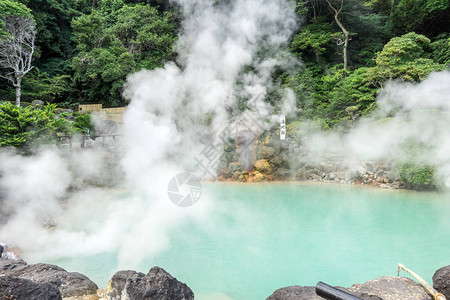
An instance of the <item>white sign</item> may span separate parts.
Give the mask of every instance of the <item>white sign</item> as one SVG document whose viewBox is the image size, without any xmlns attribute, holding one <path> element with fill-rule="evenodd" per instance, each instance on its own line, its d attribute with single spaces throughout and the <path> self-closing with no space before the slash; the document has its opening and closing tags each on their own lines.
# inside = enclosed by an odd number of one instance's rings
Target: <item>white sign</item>
<svg viewBox="0 0 450 300">
<path fill-rule="evenodd" d="M 280 117 L 280 140 L 285 140 L 286 132 L 286 128 L 285 117 L 286 116 L 282 115 Z"/>
</svg>

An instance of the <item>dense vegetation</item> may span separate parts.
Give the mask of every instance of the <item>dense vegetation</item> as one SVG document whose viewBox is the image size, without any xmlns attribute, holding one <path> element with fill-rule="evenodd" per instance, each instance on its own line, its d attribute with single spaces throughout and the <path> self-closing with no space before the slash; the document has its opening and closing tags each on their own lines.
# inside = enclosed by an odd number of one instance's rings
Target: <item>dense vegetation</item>
<svg viewBox="0 0 450 300">
<path fill-rule="evenodd" d="M 0 147 L 12 146 L 18 149 L 24 153 L 31 153 L 34 147 L 45 144 L 52 144 L 56 143 L 58 136 L 64 135 L 85 133 L 87 129 L 93 131 L 93 125 L 91 121 L 91 115 L 87 113 L 74 113 L 70 110 L 65 110 L 57 107 L 56 104 L 49 104 L 45 105 L 37 104 L 19 107 L 9 102 L 0 102 Z"/>
<path fill-rule="evenodd" d="M 369 114 L 376 106 L 375 97 L 389 80 L 421 81 L 434 71 L 448 68 L 450 61 L 450 2 L 442 0 L 295 0 L 301 29 L 291 38 L 290 51 L 304 62 L 304 66 L 292 74 L 278 69 L 272 77 L 283 86 L 291 87 L 297 96 L 297 103 L 300 113 L 290 119 L 288 123 L 313 120 L 323 129 L 335 127 L 350 128 L 360 116 Z M 5 39 L 4 21 L 7 16 L 25 16 L 33 19 L 37 29 L 33 68 L 22 80 L 22 100 L 28 102 L 39 100 L 72 109 L 81 103 L 102 103 L 105 107 L 126 105 L 127 101 L 121 94 L 127 75 L 141 69 L 152 69 L 162 66 L 166 61 L 175 60 L 174 44 L 179 33 L 181 13 L 169 0 L 0 0 L 0 39 Z M 5 78 L 0 78 L 0 100 L 15 101 L 16 90 Z M 269 102 L 277 102 L 277 91 L 269 93 Z M 28 117 L 37 112 L 31 108 L 27 108 L 23 111 Z M 4 105 L 2 109 L 14 110 Z M 21 143 L 22 137 L 18 138 L 17 143 Z"/>
<path fill-rule="evenodd" d="M 432 71 L 445 69 L 450 60 L 450 5 L 448 1 L 436 0 L 331 0 L 327 1 L 307 0 L 297 0 L 297 10 L 302 24 L 301 29 L 292 39 L 290 50 L 307 65 L 294 74 L 279 72 L 273 75 L 286 86 L 292 87 L 298 98 L 298 106 L 303 111 L 297 118 L 315 119 L 325 128 L 340 125 L 348 126 L 350 120 L 373 111 L 376 92 L 389 80 L 396 79 L 411 81 L 421 81 Z M 143 68 L 150 69 L 162 66 L 165 62 L 176 58 L 173 46 L 177 38 L 181 14 L 169 1 L 157 0 L 99 0 L 95 1 L 79 0 L 0 0 L 0 35 L 4 35 L 2 23 L 6 15 L 32 16 L 37 26 L 36 47 L 33 64 L 35 68 L 23 78 L 22 101 L 40 100 L 68 107 L 83 103 L 101 103 L 105 106 L 119 106 L 127 103 L 121 95 L 123 84 L 127 75 Z M 4 79 L 0 79 L 1 100 L 14 100 L 16 90 Z M 358 109 L 348 114 L 347 107 Z"/>
</svg>

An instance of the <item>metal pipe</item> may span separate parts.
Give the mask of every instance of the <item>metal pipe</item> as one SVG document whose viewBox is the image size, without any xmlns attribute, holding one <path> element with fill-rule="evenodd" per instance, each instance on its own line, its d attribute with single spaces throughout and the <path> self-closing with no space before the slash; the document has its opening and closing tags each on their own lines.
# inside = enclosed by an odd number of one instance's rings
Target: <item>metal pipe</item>
<svg viewBox="0 0 450 300">
<path fill-rule="evenodd" d="M 352 295 L 348 293 L 333 287 L 329 285 L 322 282 L 318 282 L 316 286 L 316 294 L 328 300 L 362 300 L 362 299 Z"/>
</svg>

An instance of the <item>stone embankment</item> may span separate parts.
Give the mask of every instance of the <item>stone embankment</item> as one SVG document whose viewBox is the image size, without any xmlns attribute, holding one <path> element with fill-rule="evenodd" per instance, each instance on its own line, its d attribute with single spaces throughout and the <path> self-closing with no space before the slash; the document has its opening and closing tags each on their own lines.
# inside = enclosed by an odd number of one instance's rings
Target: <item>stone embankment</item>
<svg viewBox="0 0 450 300">
<path fill-rule="evenodd" d="M 279 181 L 301 181 L 324 182 L 347 184 L 360 184 L 376 186 L 384 188 L 406 188 L 394 163 L 386 161 L 353 161 L 338 155 L 313 155 L 315 151 L 299 144 L 287 141 L 279 141 L 275 137 L 269 136 L 257 139 L 255 143 L 243 149 L 239 142 L 231 143 L 225 146 L 224 151 L 219 160 L 217 172 L 219 181 L 254 182 Z M 251 162 L 244 162 L 242 158 L 252 157 Z M 251 166 L 244 169 L 243 164 Z M 247 152 L 244 156 L 243 151 Z"/>
</svg>

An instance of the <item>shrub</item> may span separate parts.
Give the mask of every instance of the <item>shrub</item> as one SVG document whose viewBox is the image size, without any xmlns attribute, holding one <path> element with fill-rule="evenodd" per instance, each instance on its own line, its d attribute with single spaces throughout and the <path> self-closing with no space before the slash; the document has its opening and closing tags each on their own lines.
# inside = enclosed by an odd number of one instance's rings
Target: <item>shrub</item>
<svg viewBox="0 0 450 300">
<path fill-rule="evenodd" d="M 431 190 L 436 188 L 436 183 L 434 175 L 434 169 L 432 166 L 422 165 L 410 162 L 402 164 L 399 169 L 401 179 L 403 180 L 409 189 L 418 190 Z"/>
<path fill-rule="evenodd" d="M 69 134 L 84 133 L 86 129 L 94 129 L 89 114 L 82 114 L 66 112 L 58 112 L 58 107 L 54 104 L 48 104 L 41 107 L 36 107 L 32 105 L 25 107 L 19 107 L 9 102 L 0 102 L 0 147 L 11 146 L 22 150 L 25 152 L 30 152 L 32 147 L 47 144 L 55 143 L 58 135 Z"/>
</svg>

